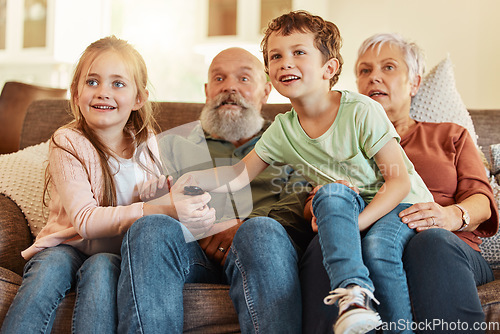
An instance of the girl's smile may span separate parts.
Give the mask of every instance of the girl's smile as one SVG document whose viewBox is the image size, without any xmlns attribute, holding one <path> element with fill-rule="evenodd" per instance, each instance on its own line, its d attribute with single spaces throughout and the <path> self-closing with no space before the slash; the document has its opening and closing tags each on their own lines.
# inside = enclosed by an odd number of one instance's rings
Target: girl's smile
<svg viewBox="0 0 500 334">
<path fill-rule="evenodd" d="M 140 108 L 140 104 L 137 96 L 137 88 L 132 76 L 124 61 L 118 53 L 113 51 L 108 51 L 96 58 L 83 73 L 89 73 L 80 79 L 79 89 L 79 93 L 76 99 L 81 112 L 87 123 L 96 133 L 106 134 L 106 136 L 112 133 L 122 133 L 132 111 Z"/>
</svg>

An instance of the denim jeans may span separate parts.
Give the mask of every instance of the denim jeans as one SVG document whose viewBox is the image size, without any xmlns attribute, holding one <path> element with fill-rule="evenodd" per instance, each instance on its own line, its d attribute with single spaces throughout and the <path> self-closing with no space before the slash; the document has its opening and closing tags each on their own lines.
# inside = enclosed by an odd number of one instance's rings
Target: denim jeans
<svg viewBox="0 0 500 334">
<path fill-rule="evenodd" d="M 358 194 L 342 184 L 332 183 L 321 187 L 313 199 L 313 207 L 314 213 L 317 218 L 319 240 L 324 258 L 323 262 L 331 284 L 331 288 L 345 287 L 351 284 L 356 284 L 364 288 L 374 291 L 375 296 L 380 302 L 377 309 L 381 316 L 383 321 L 392 326 L 402 321 L 412 322 L 412 316 L 407 283 L 402 261 L 403 251 L 409 240 L 414 236 L 415 232 L 402 223 L 398 216 L 399 212 L 410 206 L 410 204 L 401 204 L 374 223 L 362 237 L 359 231 L 358 216 L 367 205 Z M 393 332 L 412 332 L 404 328 L 398 329 Z"/>
<path fill-rule="evenodd" d="M 416 323 L 434 323 L 436 319 L 441 325 L 430 328 L 423 327 L 421 332 L 438 333 L 450 332 L 446 324 L 453 326 L 460 322 L 464 325 L 452 333 L 484 333 L 484 331 L 473 331 L 474 322 L 482 323 L 485 319 L 476 286 L 488 283 L 494 279 L 493 272 L 481 254 L 473 249 L 453 233 L 443 229 L 431 229 L 419 233 L 412 239 L 405 250 L 404 261 Z"/>
<path fill-rule="evenodd" d="M 242 333 L 301 333 L 301 307 L 300 286 L 298 276 L 297 254 L 283 227 L 275 220 L 265 217 L 259 217 L 251 219 L 242 224 L 236 234 L 223 268 L 209 260 L 197 242 L 186 243 L 183 232 L 188 233 L 186 228 L 175 219 L 164 215 L 153 215 L 142 218 L 135 222 L 126 234 L 122 246 L 122 270 L 119 280 L 118 295 L 119 333 L 183 333 L 183 288 L 185 283 L 230 283 L 230 296 L 237 312 Z"/>
<path fill-rule="evenodd" d="M 89 257 L 69 245 L 59 245 L 44 250 L 36 254 L 27 263 L 24 270 L 23 280 L 3 323 L 1 333 L 50 333 L 58 305 L 72 287 L 76 287 L 76 299 L 72 327 L 73 333 L 115 333 L 117 321 L 116 300 L 116 288 L 119 275 L 119 255 L 102 253 Z"/>
</svg>

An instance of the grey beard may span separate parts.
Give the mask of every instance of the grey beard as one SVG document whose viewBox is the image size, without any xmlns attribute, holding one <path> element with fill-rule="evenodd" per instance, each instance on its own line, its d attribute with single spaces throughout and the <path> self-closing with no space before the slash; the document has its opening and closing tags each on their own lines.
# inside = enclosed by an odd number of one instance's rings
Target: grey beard
<svg viewBox="0 0 500 334">
<path fill-rule="evenodd" d="M 261 112 L 247 102 L 238 94 L 221 93 L 213 100 L 206 103 L 202 110 L 200 117 L 201 125 L 205 132 L 231 142 L 252 137 L 262 129 L 264 122 Z M 223 101 L 227 101 L 230 97 L 237 104 L 242 107 L 241 111 L 235 115 L 230 112 L 218 111 Z"/>
</svg>

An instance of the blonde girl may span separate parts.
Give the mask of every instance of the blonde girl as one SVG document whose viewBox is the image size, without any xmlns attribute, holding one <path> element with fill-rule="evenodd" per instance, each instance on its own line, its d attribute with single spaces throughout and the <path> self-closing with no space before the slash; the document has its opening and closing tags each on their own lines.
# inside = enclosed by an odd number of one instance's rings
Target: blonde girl
<svg viewBox="0 0 500 334">
<path fill-rule="evenodd" d="M 211 197 L 207 194 L 190 197 L 181 195 L 182 185 L 176 183 L 171 190 L 172 196 L 163 196 L 158 205 L 143 203 L 140 198 L 165 184 L 154 134 L 155 123 L 151 104 L 148 100 L 146 65 L 141 55 L 127 42 L 112 36 L 98 40 L 87 47 L 77 64 L 70 89 L 71 94 L 70 103 L 75 120 L 58 129 L 51 138 L 47 174 L 47 185 L 50 189 L 49 216 L 47 225 L 42 229 L 33 245 L 21 253 L 27 261 L 24 271 L 23 281 L 3 324 L 2 333 L 19 333 L 50 332 L 58 305 L 72 287 L 77 291 L 71 331 L 78 333 L 112 333 L 116 331 L 116 290 L 120 267 L 120 245 L 124 234 L 137 219 L 150 214 L 166 214 L 182 221 L 208 226 L 215 220 L 214 211 L 206 206 Z M 175 206 L 170 199 L 175 197 Z"/>
</svg>

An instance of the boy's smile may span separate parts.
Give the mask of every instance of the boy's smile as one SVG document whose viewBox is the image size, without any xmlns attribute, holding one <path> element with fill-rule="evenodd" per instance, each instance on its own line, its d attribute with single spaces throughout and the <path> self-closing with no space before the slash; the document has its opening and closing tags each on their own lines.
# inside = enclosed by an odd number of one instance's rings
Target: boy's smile
<svg viewBox="0 0 500 334">
<path fill-rule="evenodd" d="M 280 77 L 279 80 L 284 83 L 292 82 L 293 81 L 298 80 L 301 78 L 295 75 L 284 75 Z"/>
</svg>

